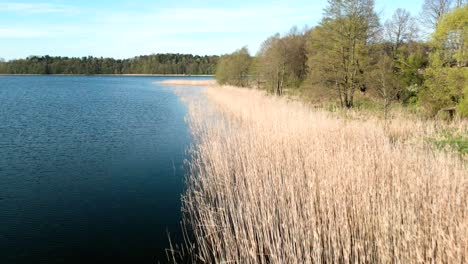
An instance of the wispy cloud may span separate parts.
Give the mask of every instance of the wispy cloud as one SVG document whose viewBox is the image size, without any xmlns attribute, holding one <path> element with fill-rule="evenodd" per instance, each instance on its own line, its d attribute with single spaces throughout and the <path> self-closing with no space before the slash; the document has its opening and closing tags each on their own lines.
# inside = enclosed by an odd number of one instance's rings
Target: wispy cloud
<svg viewBox="0 0 468 264">
<path fill-rule="evenodd" d="M 0 12 L 10 12 L 30 14 L 38 13 L 36 14 L 45 13 L 74 13 L 78 12 L 78 9 L 74 7 L 65 5 L 58 5 L 47 3 L 25 3 L 9 2 L 0 3 Z"/>
<path fill-rule="evenodd" d="M 19 20 L 15 23 L 9 23 L 0 26 L 0 39 L 5 39 L 25 45 L 27 54 L 91 55 L 121 57 L 128 57 L 140 54 L 163 52 L 182 52 L 198 54 L 221 54 L 230 52 L 245 45 L 249 46 L 252 52 L 256 51 L 263 40 L 275 33 L 285 33 L 292 26 L 314 25 L 319 19 L 323 5 L 319 1 L 301 5 L 273 4 L 255 4 L 239 7 L 229 7 L 221 5 L 198 7 L 188 7 L 148 6 L 144 9 L 139 8 L 124 10 L 120 8 L 111 10 L 97 9 L 87 10 L 85 6 L 80 6 L 80 15 L 67 18 L 37 20 L 42 17 L 49 18 L 49 13 L 68 12 L 75 9 L 71 7 L 46 4 L 30 4 L 0 3 L 0 17 L 3 11 L 15 12 L 20 15 L 24 13 L 44 13 L 42 15 L 26 21 Z M 32 46 L 31 41 L 36 39 L 49 44 Z M 10 57 L 20 53 L 10 46 Z"/>
</svg>

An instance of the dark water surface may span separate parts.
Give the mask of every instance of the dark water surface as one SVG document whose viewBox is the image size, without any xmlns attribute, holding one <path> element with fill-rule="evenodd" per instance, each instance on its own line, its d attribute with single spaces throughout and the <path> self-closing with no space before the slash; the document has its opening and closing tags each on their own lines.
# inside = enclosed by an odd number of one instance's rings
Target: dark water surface
<svg viewBox="0 0 468 264">
<path fill-rule="evenodd" d="M 173 235 L 180 235 L 180 196 L 183 189 L 183 163 L 186 148 L 190 143 L 189 131 L 183 119 L 187 110 L 172 91 L 151 83 L 165 78 L 159 77 L 82 77 L 60 76 L 0 76 L 0 263 L 157 263 L 157 259 L 165 260 L 164 249 L 168 247 L 167 230 Z"/>
</svg>

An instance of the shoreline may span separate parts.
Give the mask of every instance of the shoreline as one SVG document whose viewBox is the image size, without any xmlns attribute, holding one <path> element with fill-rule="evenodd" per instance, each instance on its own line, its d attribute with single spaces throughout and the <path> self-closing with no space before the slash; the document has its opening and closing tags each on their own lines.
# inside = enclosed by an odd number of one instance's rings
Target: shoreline
<svg viewBox="0 0 468 264">
<path fill-rule="evenodd" d="M 173 85 L 192 86 L 212 86 L 217 84 L 216 80 L 195 80 L 191 79 L 187 80 L 181 79 L 169 79 L 171 80 L 166 80 L 153 82 L 153 84 L 166 85 Z"/>
<path fill-rule="evenodd" d="M 175 74 L 0 74 L 0 76 L 121 76 L 142 77 L 154 77 L 152 76 L 161 77 L 214 77 L 214 75 L 195 75 Z"/>
<path fill-rule="evenodd" d="M 194 139 L 189 153 L 185 195 L 182 201 L 184 217 L 193 238 L 190 242 L 186 259 L 194 258 L 209 259 L 213 262 L 260 263 L 272 262 L 287 263 L 305 263 L 317 260 L 353 260 L 358 252 L 363 259 L 372 259 L 376 262 L 384 262 L 397 256 L 405 262 L 411 263 L 419 261 L 419 256 L 411 252 L 421 252 L 428 248 L 441 256 L 452 256 L 448 262 L 463 262 L 466 257 L 467 238 L 452 239 L 465 232 L 467 180 L 465 176 L 466 165 L 456 156 L 429 146 L 424 138 L 432 138 L 445 131 L 444 127 L 435 128 L 431 120 L 411 120 L 399 115 L 392 117 L 391 122 L 374 117 L 362 119 L 331 113 L 325 109 L 313 109 L 299 101 L 267 94 L 264 90 L 247 89 L 229 86 L 211 86 L 202 91 L 203 96 L 193 96 L 191 90 L 176 90 L 188 108 L 187 123 Z M 451 124 L 455 130 L 463 130 L 464 122 Z M 421 217 L 427 217 L 428 221 L 417 221 Z M 400 241 L 395 246 L 393 237 Z M 424 232 L 431 228 L 431 235 Z"/>
</svg>

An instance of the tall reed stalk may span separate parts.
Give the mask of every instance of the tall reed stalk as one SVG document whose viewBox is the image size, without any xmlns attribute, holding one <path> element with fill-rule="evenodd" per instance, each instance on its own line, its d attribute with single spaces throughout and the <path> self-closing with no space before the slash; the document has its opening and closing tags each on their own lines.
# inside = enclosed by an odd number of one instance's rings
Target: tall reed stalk
<svg viewBox="0 0 468 264">
<path fill-rule="evenodd" d="M 336 117 L 325 111 L 313 110 L 299 103 L 282 98 L 267 96 L 259 91 L 229 87 L 209 87 L 205 93 L 213 107 L 195 100 L 189 100 L 189 122 L 195 141 L 191 154 L 190 171 L 187 181 L 187 191 L 183 198 L 184 216 L 194 235 L 193 261 L 211 263 L 466 263 L 468 259 L 468 178 L 466 162 L 454 154 L 433 150 L 423 139 L 438 127 L 429 122 L 396 119 L 386 124 L 376 119 L 366 120 Z"/>
</svg>

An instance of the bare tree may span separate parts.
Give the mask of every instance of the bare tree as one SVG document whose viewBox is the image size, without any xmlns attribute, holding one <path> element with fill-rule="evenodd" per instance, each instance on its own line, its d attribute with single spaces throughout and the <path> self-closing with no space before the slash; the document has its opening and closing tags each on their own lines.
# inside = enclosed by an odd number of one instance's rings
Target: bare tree
<svg viewBox="0 0 468 264">
<path fill-rule="evenodd" d="M 408 11 L 404 9 L 398 8 L 394 13 L 391 19 L 387 20 L 384 26 L 386 38 L 392 43 L 392 48 L 394 52 L 399 48 L 401 44 L 414 40 L 418 37 L 418 28 L 415 20 Z"/>
<path fill-rule="evenodd" d="M 421 16 L 421 20 L 428 28 L 435 29 L 437 26 L 439 19 L 445 14 L 451 10 L 452 0 L 424 0 Z M 459 4 L 461 5 L 465 0 L 457 0 L 457 5 Z"/>
<path fill-rule="evenodd" d="M 384 115 L 385 119 L 387 119 L 390 108 L 392 102 L 398 98 L 398 96 L 401 92 L 402 88 L 397 76 L 394 71 L 395 69 L 394 59 L 390 57 L 384 53 L 379 55 L 378 61 L 373 70 L 369 75 L 370 82 L 375 86 L 375 89 L 378 95 L 383 101 L 384 111 Z"/>
<path fill-rule="evenodd" d="M 466 4 L 468 3 L 468 1 L 466 0 L 456 0 L 455 2 L 455 6 L 456 8 L 461 7 Z"/>
</svg>

